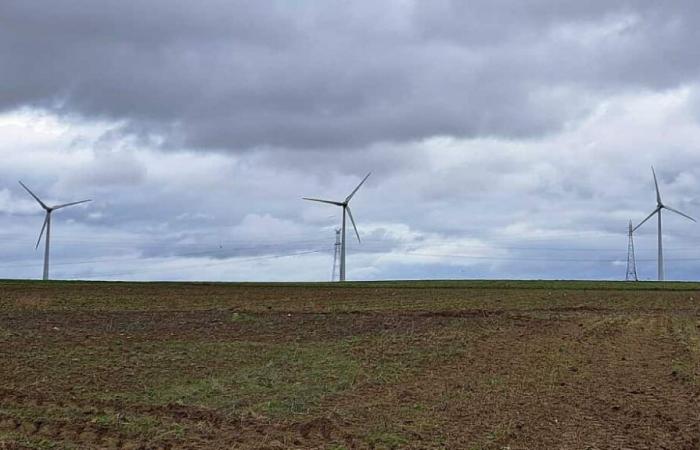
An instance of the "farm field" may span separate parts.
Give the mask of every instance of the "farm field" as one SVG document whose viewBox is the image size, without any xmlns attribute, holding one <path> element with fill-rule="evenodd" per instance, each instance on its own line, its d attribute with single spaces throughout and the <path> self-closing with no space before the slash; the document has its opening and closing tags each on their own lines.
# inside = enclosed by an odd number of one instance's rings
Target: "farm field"
<svg viewBox="0 0 700 450">
<path fill-rule="evenodd" d="M 506 282 L 466 281 L 287 284 L 48 282 L 2 281 L 0 293 L 0 449 L 98 448 L 113 449 L 274 449 L 295 448 L 344 449 L 700 449 L 700 283 Z"/>
</svg>

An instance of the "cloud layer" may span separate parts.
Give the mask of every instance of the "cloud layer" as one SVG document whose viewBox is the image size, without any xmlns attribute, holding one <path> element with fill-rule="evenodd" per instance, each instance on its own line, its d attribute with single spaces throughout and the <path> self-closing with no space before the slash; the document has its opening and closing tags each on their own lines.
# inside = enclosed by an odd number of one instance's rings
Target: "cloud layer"
<svg viewBox="0 0 700 450">
<path fill-rule="evenodd" d="M 128 131 L 163 135 L 170 146 L 239 151 L 268 147 L 301 149 L 358 148 L 377 142 L 409 142 L 437 136 L 528 138 L 558 131 L 569 122 L 589 113 L 598 100 L 612 92 L 674 88 L 695 80 L 699 69 L 697 20 L 700 8 L 695 1 L 656 2 L 492 1 L 463 2 L 443 0 L 432 2 L 390 1 L 368 4 L 341 1 L 307 2 L 205 1 L 201 2 L 71 1 L 52 4 L 9 0 L 0 5 L 0 50 L 3 66 L 0 82 L 7 87 L 0 95 L 1 109 L 32 105 L 87 117 L 123 121 Z"/>
<path fill-rule="evenodd" d="M 0 92 L 1 217 L 5 224 L 2 251 L 6 276 L 34 276 L 39 256 L 31 249 L 42 221 L 32 201 L 15 183 L 21 178 L 53 200 L 95 197 L 95 204 L 61 212 L 55 223 L 55 274 L 66 277 L 162 279 L 327 279 L 338 210 L 301 202 L 301 195 L 343 198 L 369 169 L 375 172 L 355 200 L 354 212 L 366 241 L 350 244 L 349 275 L 358 278 L 512 277 L 545 278 L 618 278 L 624 274 L 627 220 L 640 220 L 654 207 L 649 165 L 656 165 L 668 203 L 692 215 L 699 215 L 700 161 L 698 22 L 700 5 L 690 1 L 470 1 L 297 2 L 211 1 L 196 2 L 68 1 L 55 4 L 9 0 L 0 5 Z M 694 279 L 700 266 L 697 230 L 681 218 L 666 216 L 670 278 Z M 641 273 L 653 277 L 654 227 L 649 224 L 637 235 Z"/>
</svg>

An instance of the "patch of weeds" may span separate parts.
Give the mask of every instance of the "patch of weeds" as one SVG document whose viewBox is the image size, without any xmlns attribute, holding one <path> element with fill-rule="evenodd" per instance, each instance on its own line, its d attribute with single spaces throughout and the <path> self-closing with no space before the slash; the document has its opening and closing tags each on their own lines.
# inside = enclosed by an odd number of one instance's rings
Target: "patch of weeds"
<svg viewBox="0 0 700 450">
<path fill-rule="evenodd" d="M 460 341 L 461 336 L 455 336 L 447 334 L 448 340 L 445 335 L 435 336 L 422 336 L 410 334 L 396 334 L 392 333 L 369 337 L 361 341 L 356 341 L 353 352 L 363 358 L 367 370 L 365 374 L 373 383 L 392 384 L 417 374 L 429 367 L 437 367 L 445 363 L 463 356 L 467 350 L 467 345 Z"/>
<path fill-rule="evenodd" d="M 396 449 L 401 448 L 407 444 L 408 440 L 400 434 L 384 431 L 371 432 L 367 437 L 368 442 L 377 449 Z"/>
<path fill-rule="evenodd" d="M 141 436 L 147 436 L 152 437 L 157 429 L 159 433 L 162 433 L 164 429 L 167 431 L 174 430 L 178 430 L 182 427 L 177 423 L 169 424 L 164 423 L 154 417 L 145 415 L 143 416 L 130 416 L 119 417 L 118 422 L 118 427 L 126 432 L 130 434 Z"/>
<path fill-rule="evenodd" d="M 494 376 L 487 379 L 487 384 L 491 387 L 495 387 L 493 388 L 499 387 L 504 385 L 504 380 L 502 377 L 498 376 Z"/>
<path fill-rule="evenodd" d="M 100 426 L 105 427 L 110 427 L 114 425 L 118 422 L 118 416 L 115 414 L 98 414 L 92 418 L 92 422 Z"/>
<path fill-rule="evenodd" d="M 115 413 L 111 414 L 101 414 L 94 417 L 93 422 L 101 426 L 112 429 L 116 429 L 133 436 L 157 440 L 167 436 L 168 437 L 182 438 L 185 434 L 185 430 L 184 426 L 178 423 L 166 423 L 153 416 L 143 415 L 123 415 Z"/>
<path fill-rule="evenodd" d="M 606 337 L 615 334 L 621 334 L 629 325 L 631 320 L 627 317 L 603 317 L 589 322 L 588 326 L 584 328 L 582 335 L 589 337 Z"/>
<path fill-rule="evenodd" d="M 145 415 L 123 415 L 117 412 L 107 412 L 103 410 L 96 410 L 91 416 L 91 422 L 101 427 L 122 431 L 128 434 L 153 438 L 158 433 L 164 433 L 178 437 L 184 434 L 182 426 L 176 423 L 163 422 L 156 417 Z M 48 420 L 60 422 L 69 422 L 76 419 L 84 419 L 86 412 L 83 408 L 78 407 L 74 408 L 60 407 L 53 405 L 46 405 L 42 407 L 14 406 L 4 406 L 0 408 L 0 412 L 10 415 L 18 419 L 27 421 Z"/>
<path fill-rule="evenodd" d="M 16 417 L 16 418 L 31 421 L 35 421 L 40 419 L 61 420 L 71 420 L 82 416 L 81 412 L 77 410 L 68 408 L 60 408 L 48 406 L 39 407 L 33 406 L 8 404 L 0 406 L 0 412 Z"/>
<path fill-rule="evenodd" d="M 4 433 L 0 433 L 0 449 L 8 448 L 9 449 L 19 448 L 23 449 L 46 450 L 61 448 L 56 442 L 43 438 L 35 439 L 27 437 L 15 432 Z"/>
<path fill-rule="evenodd" d="M 274 352 L 265 367 L 252 367 L 239 372 L 238 385 L 242 392 L 253 399 L 268 399 L 261 402 L 253 403 L 254 409 L 261 409 L 272 415 L 282 415 L 306 413 L 325 396 L 349 389 L 354 385 L 360 367 L 342 346 L 330 346 L 313 344 L 311 345 L 295 345 Z"/>
<path fill-rule="evenodd" d="M 187 433 L 187 429 L 184 425 L 177 423 L 171 423 L 167 428 L 163 429 L 159 429 L 157 434 L 152 437 L 153 440 L 160 440 L 166 438 L 182 439 L 186 437 Z"/>
<path fill-rule="evenodd" d="M 233 312 L 229 317 L 228 315 L 228 321 L 232 323 L 251 324 L 259 322 L 261 320 L 256 315 L 248 313 L 237 312 Z"/>
<path fill-rule="evenodd" d="M 224 394 L 229 389 L 224 380 L 210 376 L 205 378 L 190 379 L 164 388 L 161 384 L 146 389 L 145 394 L 150 403 L 160 404 L 173 403 L 183 405 L 194 403 L 200 403 L 207 404 Z"/>
<path fill-rule="evenodd" d="M 425 411 L 426 409 L 425 405 L 424 405 L 420 403 L 413 403 L 415 404 L 411 405 L 411 409 L 414 411 L 419 412 Z"/>
<path fill-rule="evenodd" d="M 328 450 L 349 450 L 348 447 L 347 447 L 343 445 L 335 444 L 328 447 Z"/>
<path fill-rule="evenodd" d="M 675 378 L 682 381 L 690 382 L 695 380 L 694 366 L 691 361 L 674 359 L 671 365 L 671 375 Z"/>
<path fill-rule="evenodd" d="M 501 423 L 496 426 L 492 431 L 487 434 L 487 438 L 490 442 L 495 443 L 503 440 L 509 437 L 511 433 L 512 429 L 511 425 L 508 423 Z"/>
<path fill-rule="evenodd" d="M 469 448 L 474 450 L 479 449 L 493 448 L 504 449 L 509 449 L 510 447 L 506 444 L 504 444 L 512 434 L 513 428 L 513 424 L 509 422 L 496 424 L 483 438 L 479 439 L 480 442 L 475 443 Z"/>
<path fill-rule="evenodd" d="M 0 339 L 9 339 L 13 337 L 14 335 L 12 332 L 4 327 L 0 326 Z"/>
<path fill-rule="evenodd" d="M 346 343 L 297 343 L 279 344 L 227 342 L 222 343 L 181 343 L 177 345 L 179 351 L 183 350 L 182 346 L 188 347 L 185 352 L 190 355 L 192 365 L 208 367 L 208 372 L 205 376 L 192 371 L 182 372 L 176 377 L 161 377 L 144 381 L 146 385 L 145 395 L 150 403 L 160 404 L 175 403 L 186 405 L 197 405 L 219 409 L 227 413 L 238 413 L 250 410 L 277 416 L 306 413 L 326 396 L 348 389 L 354 385 L 360 366 L 350 354 Z M 133 400 L 138 401 L 136 393 Z"/>
<path fill-rule="evenodd" d="M 700 324 L 693 318 L 672 318 L 670 325 L 670 332 L 677 341 L 683 346 L 686 351 L 687 357 L 683 359 L 674 359 L 672 362 L 672 375 L 684 381 L 695 383 L 700 383 L 700 328 Z"/>
</svg>

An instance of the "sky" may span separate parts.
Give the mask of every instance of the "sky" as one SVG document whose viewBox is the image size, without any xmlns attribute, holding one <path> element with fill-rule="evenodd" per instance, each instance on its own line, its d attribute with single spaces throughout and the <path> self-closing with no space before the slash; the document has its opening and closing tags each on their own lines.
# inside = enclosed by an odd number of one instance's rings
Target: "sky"
<svg viewBox="0 0 700 450">
<path fill-rule="evenodd" d="M 51 276 L 58 279 L 252 281 L 325 281 L 331 278 L 335 233 L 342 215 L 336 206 L 302 201 L 304 196 L 343 200 L 370 170 L 372 174 L 350 203 L 362 241 L 347 233 L 347 279 L 625 279 L 628 222 L 640 223 L 656 206 L 651 166 L 655 167 L 664 203 L 700 219 L 700 3 L 693 0 L 588 0 L 486 0 L 274 1 L 67 0 L 60 2 L 3 0 L 0 9 L 0 278 L 41 278 L 43 251 L 35 248 L 44 213 L 17 181 L 22 180 L 49 205 L 91 198 L 90 203 L 56 211 L 52 217 Z M 667 280 L 700 280 L 700 225 L 669 212 L 663 214 Z M 638 271 L 641 280 L 656 279 L 656 222 L 648 221 L 634 234 Z"/>
</svg>

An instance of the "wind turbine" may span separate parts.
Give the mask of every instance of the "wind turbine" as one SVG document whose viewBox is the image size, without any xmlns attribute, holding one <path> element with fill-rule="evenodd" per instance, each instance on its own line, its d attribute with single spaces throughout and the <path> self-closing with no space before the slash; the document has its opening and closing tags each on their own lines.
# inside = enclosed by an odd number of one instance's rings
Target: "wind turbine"
<svg viewBox="0 0 700 450">
<path fill-rule="evenodd" d="M 312 198 L 303 197 L 304 200 L 319 202 L 338 206 L 342 207 L 342 223 L 341 232 L 342 236 L 341 241 L 340 270 L 340 274 L 339 281 L 345 281 L 346 267 L 345 263 L 346 247 L 346 211 L 351 221 L 358 240 L 361 244 L 361 240 L 353 217 L 349 206 L 349 202 L 355 194 L 371 174 L 370 171 L 350 194 L 342 202 Z"/>
<path fill-rule="evenodd" d="M 677 210 L 663 204 L 661 198 L 657 180 L 653 166 L 652 167 L 652 172 L 654 180 L 656 193 L 657 205 L 656 209 L 651 213 L 640 223 L 632 229 L 632 233 L 640 227 L 653 216 L 658 213 L 658 281 L 664 281 L 664 266 L 662 242 L 662 210 L 666 209 L 682 216 L 696 222 L 696 220 L 689 216 Z"/>
<path fill-rule="evenodd" d="M 45 229 L 46 231 L 43 273 L 43 280 L 49 280 L 49 256 L 50 242 L 51 220 L 51 213 L 56 210 L 66 207 L 92 201 L 90 200 L 85 200 L 52 206 L 48 206 L 23 183 L 20 180 L 19 183 L 40 205 L 46 212 L 44 222 L 38 239 L 35 248 L 38 248 Z"/>
</svg>

